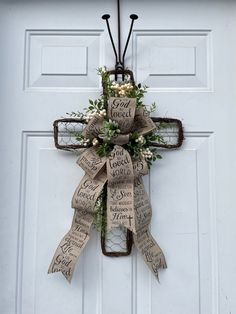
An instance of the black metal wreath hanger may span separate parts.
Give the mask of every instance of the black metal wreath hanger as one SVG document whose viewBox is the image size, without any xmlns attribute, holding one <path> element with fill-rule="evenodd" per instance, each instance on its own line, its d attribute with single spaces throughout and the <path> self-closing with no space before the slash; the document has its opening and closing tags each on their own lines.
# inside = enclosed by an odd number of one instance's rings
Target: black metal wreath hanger
<svg viewBox="0 0 236 314">
<path fill-rule="evenodd" d="M 121 34 L 120 13 L 120 0 L 117 0 L 117 19 L 118 25 L 117 23 L 118 29 L 118 54 L 114 43 L 114 42 L 109 23 L 110 14 L 105 14 L 101 17 L 106 21 L 106 23 L 109 35 L 113 49 L 115 56 L 115 70 L 114 70 L 110 72 L 114 72 L 110 74 L 115 74 L 116 78 L 118 73 L 119 74 L 124 74 L 124 72 L 131 72 L 127 74 L 132 74 L 131 80 L 133 80 L 133 76 L 132 72 L 127 70 L 125 70 L 125 57 L 130 39 L 131 34 L 132 32 L 134 21 L 138 19 L 138 17 L 135 13 L 130 15 L 131 23 L 128 35 L 123 53 L 121 58 Z"/>
</svg>

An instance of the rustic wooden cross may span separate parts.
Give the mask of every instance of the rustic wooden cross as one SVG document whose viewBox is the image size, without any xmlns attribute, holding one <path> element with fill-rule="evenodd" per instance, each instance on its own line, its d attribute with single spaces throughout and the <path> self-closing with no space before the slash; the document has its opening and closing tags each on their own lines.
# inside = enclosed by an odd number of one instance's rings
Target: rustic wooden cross
<svg viewBox="0 0 236 314">
<path fill-rule="evenodd" d="M 82 119 L 74 118 L 65 118 L 54 121 L 54 139 L 56 148 L 61 150 L 72 151 L 77 151 L 85 147 L 79 143 L 73 135 L 76 131 L 83 129 L 84 125 L 86 125 L 86 121 Z M 178 148 L 182 145 L 183 139 L 183 129 L 181 121 L 177 119 L 171 118 L 152 117 L 153 122 L 157 125 L 157 128 L 164 123 L 165 127 L 162 131 L 162 137 L 166 140 L 163 142 L 153 142 L 152 145 L 153 147 L 170 149 L 174 149 Z M 117 233 L 117 229 L 113 235 L 114 231 L 110 231 L 108 235 L 105 231 L 105 234 L 101 235 L 101 241 L 102 251 L 104 255 L 111 256 L 122 256 L 131 254 L 132 244 L 132 232 L 128 230 L 122 231 L 124 228 L 119 231 L 120 237 L 122 243 L 113 243 L 112 236 L 118 238 Z M 120 76 L 125 77 L 129 76 L 131 82 L 135 85 L 132 71 L 128 70 L 118 69 L 114 69 L 116 70 L 108 71 L 109 75 L 116 77 L 116 78 Z M 122 250 L 113 249 L 109 249 L 109 244 L 106 244 L 110 241 L 113 247 L 122 247 Z M 106 89 L 103 84 L 103 94 L 106 95 Z M 121 233 L 125 231 L 125 241 L 124 238 L 124 234 Z"/>
<path fill-rule="evenodd" d="M 121 56 L 120 15 L 120 1 L 117 0 L 118 40 L 118 50 L 116 50 L 109 23 L 110 15 L 105 13 L 101 18 L 106 21 L 108 32 L 111 42 L 115 57 L 115 69 L 108 72 L 109 76 L 114 76 L 115 81 L 117 81 L 119 76 L 124 82 L 124 78 L 128 76 L 131 83 L 135 86 L 133 72 L 125 68 L 125 57 L 133 27 L 134 21 L 138 19 L 138 17 L 135 13 L 130 15 L 131 23 L 123 53 Z M 82 126 L 87 122 L 82 119 L 66 118 L 68 119 L 61 119 L 54 121 L 54 139 L 56 148 L 64 150 L 75 151 L 84 148 L 75 138 L 68 137 L 68 129 L 72 126 L 72 131 Z M 175 143 L 171 142 L 154 142 L 150 145 L 154 147 L 173 149 L 181 146 L 183 141 L 183 129 L 181 121 L 177 119 L 169 118 L 152 117 L 153 122 L 155 123 L 157 127 L 163 124 L 167 125 L 165 129 L 167 134 L 168 126 L 171 131 L 170 137 L 176 139 Z M 132 232 L 127 229 L 126 232 L 126 250 L 121 252 L 115 251 L 107 251 L 106 246 L 107 239 L 106 234 L 101 236 L 102 253 L 109 256 L 120 256 L 129 255 L 131 251 L 133 241 Z M 102 82 L 104 98 L 107 100 L 109 95 L 105 83 Z M 63 136 L 68 138 L 63 143 Z"/>
</svg>

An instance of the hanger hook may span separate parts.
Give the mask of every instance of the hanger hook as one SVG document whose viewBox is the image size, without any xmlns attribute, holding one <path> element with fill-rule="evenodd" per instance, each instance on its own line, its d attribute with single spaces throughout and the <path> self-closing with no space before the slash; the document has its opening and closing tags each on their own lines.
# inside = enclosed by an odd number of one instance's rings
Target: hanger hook
<svg viewBox="0 0 236 314">
<path fill-rule="evenodd" d="M 127 49 L 132 31 L 133 27 L 134 21 L 138 19 L 138 15 L 134 14 L 132 14 L 130 15 L 131 23 L 124 51 L 121 60 L 121 34 L 120 15 L 120 0 L 117 0 L 118 26 L 118 55 L 117 52 L 111 32 L 109 22 L 110 15 L 108 14 L 104 14 L 102 17 L 106 22 L 109 35 L 112 45 L 115 56 L 116 62 L 115 68 L 118 70 L 123 70 L 124 68 L 124 62 Z"/>
<path fill-rule="evenodd" d="M 102 16 L 102 20 L 103 18 L 106 22 L 109 35 L 112 45 L 115 56 L 116 61 L 116 65 L 118 62 L 118 57 L 116 49 L 114 43 L 110 28 L 109 21 L 108 21 L 110 17 L 110 15 L 109 14 L 105 14 Z"/>
<path fill-rule="evenodd" d="M 134 21 L 138 19 L 138 15 L 134 14 L 132 14 L 130 15 L 131 23 L 130 28 L 126 43 L 122 58 L 122 63 L 124 67 L 124 62 L 127 49 L 129 42 L 133 27 Z"/>
</svg>

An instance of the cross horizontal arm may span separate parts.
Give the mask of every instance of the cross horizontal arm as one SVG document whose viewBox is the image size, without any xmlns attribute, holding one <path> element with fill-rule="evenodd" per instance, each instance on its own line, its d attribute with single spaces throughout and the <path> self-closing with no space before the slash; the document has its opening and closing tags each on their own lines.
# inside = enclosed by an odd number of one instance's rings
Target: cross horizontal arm
<svg viewBox="0 0 236 314">
<path fill-rule="evenodd" d="M 57 149 L 69 151 L 84 148 L 84 146 L 79 144 L 75 137 L 76 132 L 81 131 L 86 124 L 85 120 L 76 118 L 64 118 L 60 119 L 54 121 L 53 125 L 54 129 L 54 138 L 55 146 Z M 165 128 L 162 132 L 165 138 L 165 131 L 167 135 L 168 133 L 168 137 L 176 139 L 174 144 L 172 143 L 163 143 L 153 142 L 151 146 L 156 147 L 171 149 L 179 148 L 182 144 L 184 138 L 183 131 L 182 123 L 179 119 L 170 118 L 152 117 L 153 122 L 157 125 L 157 129 L 160 124 L 165 124 Z"/>
</svg>

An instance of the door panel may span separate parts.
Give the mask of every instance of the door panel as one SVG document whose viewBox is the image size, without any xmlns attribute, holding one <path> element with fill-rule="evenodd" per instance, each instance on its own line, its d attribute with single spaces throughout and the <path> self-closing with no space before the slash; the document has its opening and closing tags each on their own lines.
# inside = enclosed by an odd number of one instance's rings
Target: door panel
<svg viewBox="0 0 236 314">
<path fill-rule="evenodd" d="M 175 151 L 160 150 L 163 159 L 155 164 L 144 181 L 152 203 L 153 215 L 151 227 L 153 235 L 163 249 L 167 259 L 168 269 L 160 271 L 160 284 L 154 279 L 134 247 L 131 256 L 116 258 L 105 257 L 101 253 L 99 236 L 94 229 L 91 239 L 79 260 L 72 282 L 68 284 L 60 273 L 48 275 L 47 270 L 57 244 L 70 226 L 73 214 L 70 204 L 73 193 L 83 175 L 83 171 L 76 165 L 76 157 L 73 153 L 57 151 L 54 147 L 52 128 L 53 121 L 71 111 L 80 110 L 87 106 L 89 98 L 96 99 L 102 90 L 96 70 L 100 66 L 113 67 L 114 59 L 111 45 L 101 16 L 105 13 L 111 14 L 111 27 L 116 42 L 116 3 L 104 0 L 97 2 L 93 0 L 74 2 L 56 1 L 31 3 L 27 1 L 0 2 L 0 24 L 1 54 L 0 98 L 2 111 L 1 132 L 1 193 L 1 281 L 2 285 L 0 313 L 31 314 L 73 313 L 90 314 L 190 314 L 227 314 L 236 312 L 236 302 L 234 284 L 236 275 L 234 262 L 236 255 L 233 249 L 235 234 L 234 222 L 235 150 L 233 143 L 235 107 L 235 44 L 236 4 L 232 1 L 146 1 L 121 1 L 122 27 L 122 41 L 124 45 L 129 25 L 129 14 L 137 13 L 139 17 L 132 35 L 132 42 L 128 49 L 126 65 L 133 69 L 136 80 L 150 87 L 146 96 L 147 105 L 156 100 L 159 108 L 155 115 L 182 119 L 185 130 L 185 140 L 182 148 Z"/>
</svg>

